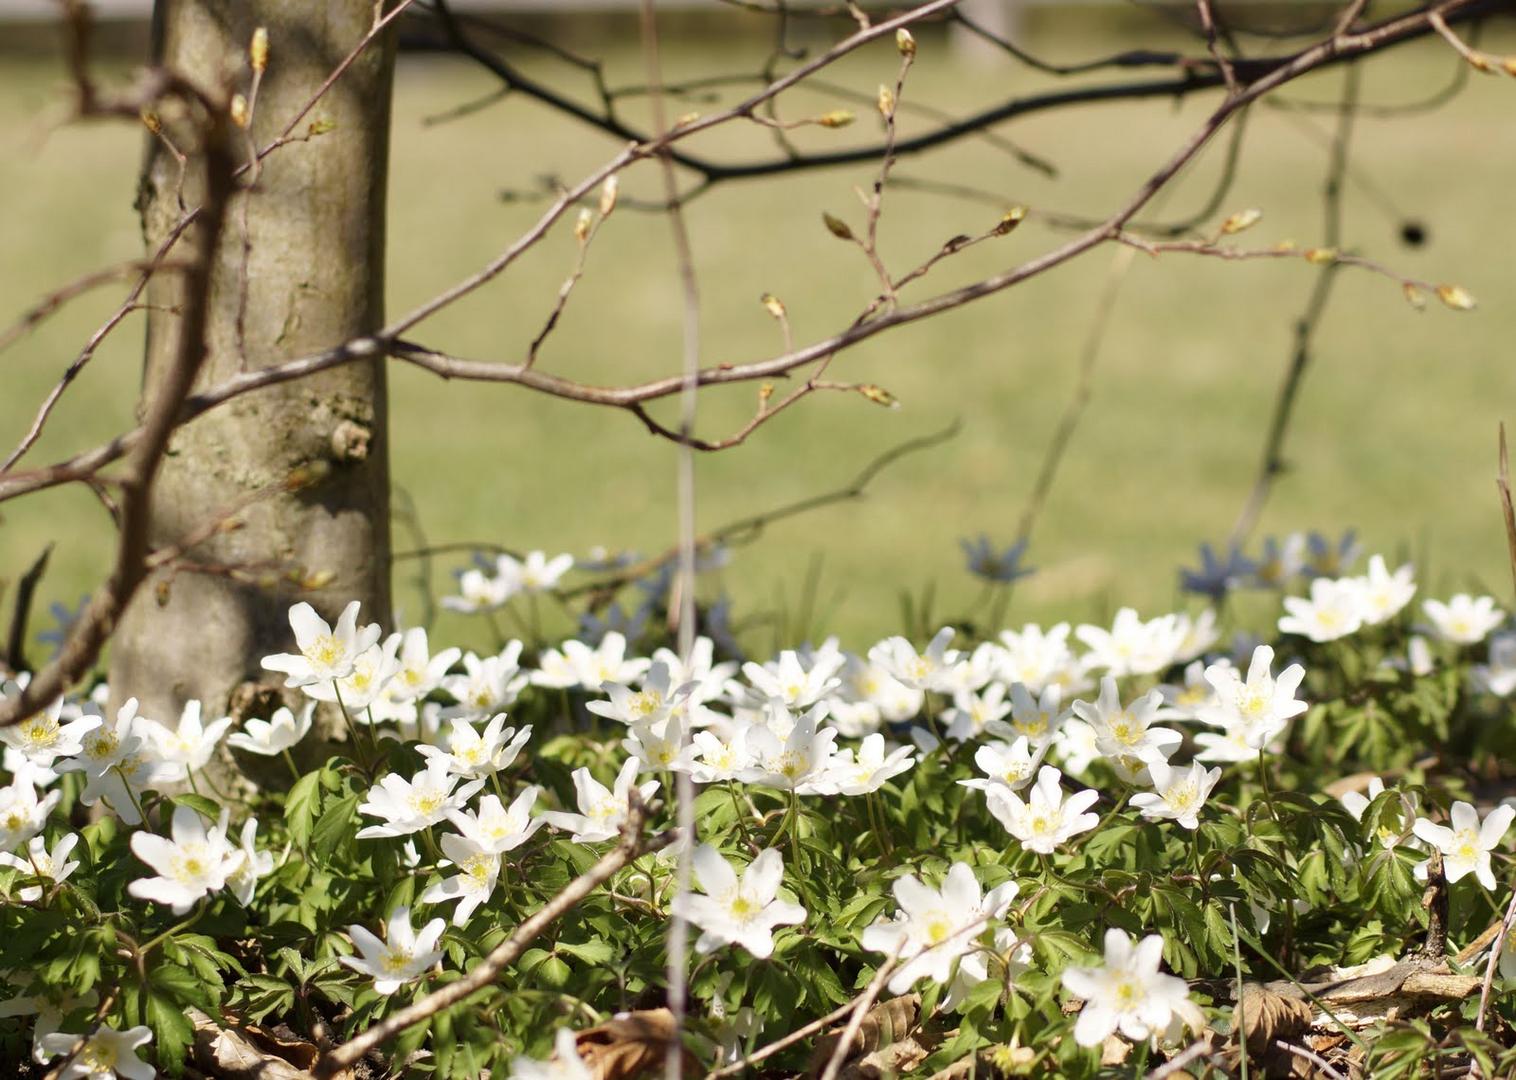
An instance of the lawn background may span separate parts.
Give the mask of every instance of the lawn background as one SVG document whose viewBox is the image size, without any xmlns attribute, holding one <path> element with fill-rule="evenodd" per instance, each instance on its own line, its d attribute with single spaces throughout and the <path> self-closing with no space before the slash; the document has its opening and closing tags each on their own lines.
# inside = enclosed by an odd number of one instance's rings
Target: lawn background
<svg viewBox="0 0 1516 1080">
<path fill-rule="evenodd" d="M 1515 80 L 1480 76 L 1439 112 L 1357 121 L 1346 245 L 1421 278 L 1462 283 L 1482 301 L 1476 313 L 1412 312 L 1392 282 L 1346 270 L 1321 330 L 1287 450 L 1294 469 L 1280 481 L 1261 532 L 1356 526 L 1372 549 L 1418 556 L 1432 587 L 1510 590 L 1494 483 L 1496 428 L 1516 400 L 1512 179 L 1516 175 Z M 841 484 L 889 445 L 962 421 L 961 435 L 880 475 L 865 499 L 787 521 L 739 552 L 718 583 L 748 612 L 797 596 L 808 566 L 819 557 L 827 627 L 855 646 L 897 629 L 899 588 L 935 582 L 946 607 L 974 596 L 956 541 L 979 532 L 1010 540 L 1055 422 L 1074 386 L 1079 351 L 1115 250 L 1103 250 L 964 310 L 882 335 L 840 356 L 829 377 L 879 382 L 902 402 L 891 411 L 852 395 L 814 396 L 736 449 L 698 459 L 701 528 Z M 1254 475 L 1273 398 L 1315 270 L 1299 260 L 1229 264 L 1177 255 L 1136 261 L 1120 295 L 1088 407 L 1029 553 L 1039 572 L 1018 590 L 1010 620 L 1099 617 L 1126 602 L 1150 612 L 1176 603 L 1176 566 L 1229 531 Z M 394 479 L 431 541 L 484 540 L 584 554 L 593 544 L 658 552 L 674 540 L 675 451 L 628 415 L 556 401 L 510 387 L 450 385 L 396 363 L 391 369 Z M 487 261 L 534 219 L 540 206 L 501 193 L 537 189 L 545 175 L 573 181 L 616 151 L 614 141 L 517 96 L 447 124 L 425 118 L 493 90 L 490 76 L 455 59 L 404 56 L 396 88 L 388 265 L 391 314 L 407 310 Z M 0 317 L 7 321 L 65 279 L 142 252 L 133 202 L 142 137 L 128 125 L 52 126 L 67 105 L 57 56 L 0 53 Z M 701 284 L 704 362 L 746 361 L 777 353 L 782 343 L 758 296 L 769 291 L 785 300 L 801 343 L 836 332 L 873 293 L 873 276 L 857 250 L 827 235 L 822 210 L 862 222 L 854 187 L 872 180 L 873 165 L 720 186 L 688 211 Z M 1215 94 L 1039 113 L 997 130 L 1059 168 L 1050 180 L 976 139 L 898 166 L 903 175 L 969 183 L 1038 209 L 1105 216 L 1201 121 Z M 539 363 L 566 375 L 610 384 L 678 371 L 681 310 L 665 220 L 620 210 L 596 242 L 588 271 Z M 1255 109 L 1237 180 L 1220 214 L 1256 205 L 1266 213 L 1245 243 L 1319 242 L 1329 114 Z M 568 220 L 510 273 L 415 332 L 426 343 L 464 356 L 516 360 L 537 331 L 574 254 Z M 73 601 L 105 573 L 112 527 L 89 494 L 69 488 L 0 506 L 0 575 L 13 581 L 49 539 L 57 544 L 39 599 Z M 141 325 L 118 330 L 71 392 L 26 463 L 40 466 L 128 426 L 139 377 Z M 113 287 L 74 303 L 1 356 L 0 442 L 14 446 L 41 397 L 120 295 Z M 960 113 L 1052 82 L 1014 63 L 977 59 L 927 32 L 904 98 Z M 892 189 L 881 228 L 883 255 L 897 272 L 922 259 L 954 233 L 983 231 L 999 211 L 969 200 Z M 769 41 L 762 21 L 736 14 L 727 33 L 678 36 L 664 43 L 668 78 L 757 69 Z M 1413 103 L 1449 81 L 1458 61 L 1439 40 L 1400 49 L 1364 68 L 1365 101 Z M 907 295 L 918 298 L 1031 258 L 1066 235 L 1036 221 L 950 262 Z M 1099 16 L 1037 22 L 1028 43 L 1042 54 L 1069 61 L 1163 39 L 1134 36 L 1126 21 Z M 633 37 L 574 26 L 576 45 L 605 57 L 612 83 L 637 82 L 642 62 Z M 896 68 L 894 46 L 883 41 L 834 69 L 828 78 L 869 96 Z M 723 435 L 752 411 L 754 386 L 703 396 L 700 429 Z M 1165 215 L 1182 216 L 1207 199 L 1222 161 L 1218 142 L 1174 191 Z M 748 126 L 697 143 L 707 154 L 745 160 L 775 153 L 771 132 Z M 844 146 L 878 136 L 867 114 L 849 130 L 800 132 L 804 147 Z M 1292 85 L 1289 101 L 1334 101 L 1343 83 L 1340 69 Z M 584 79 L 538 53 L 515 56 L 531 73 L 585 91 Z M 782 98 L 783 116 L 804 117 L 845 103 L 823 93 Z M 444 615 L 442 638 L 483 644 L 479 626 Z M 657 175 L 647 166 L 626 177 L 627 195 L 654 195 Z M 396 577 L 402 616 L 419 611 L 408 568 Z M 1406 218 L 1425 224 L 1431 243 L 1412 249 L 1399 240 Z M 433 585 L 443 589 L 463 557 L 437 563 Z M 414 546 L 409 526 L 397 521 L 396 548 Z M 1516 35 L 1484 42 L 1516 52 Z"/>
</svg>

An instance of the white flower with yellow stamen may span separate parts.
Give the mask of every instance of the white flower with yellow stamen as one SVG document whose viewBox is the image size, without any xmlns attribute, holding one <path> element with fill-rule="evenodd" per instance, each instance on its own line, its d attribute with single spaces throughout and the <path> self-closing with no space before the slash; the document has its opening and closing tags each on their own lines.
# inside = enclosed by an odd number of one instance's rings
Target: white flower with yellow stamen
<svg viewBox="0 0 1516 1080">
<path fill-rule="evenodd" d="M 34 836 L 28 841 L 25 858 L 8 852 L 0 852 L 0 866 L 7 866 L 18 871 L 23 876 L 57 883 L 66 880 L 79 865 L 78 861 L 69 861 L 68 857 L 79 840 L 78 834 L 69 833 L 56 842 L 51 852 L 47 851 L 45 839 L 41 836 Z M 24 902 L 35 902 L 41 898 L 44 888 L 40 884 L 21 888 L 16 895 Z"/>
<path fill-rule="evenodd" d="M 1134 944 L 1127 934 L 1113 927 L 1105 935 L 1103 965 L 1091 968 L 1069 967 L 1061 975 L 1064 987 L 1084 1002 L 1074 1030 L 1075 1041 L 1082 1046 L 1099 1046 L 1116 1031 L 1131 1041 L 1143 1041 L 1164 1034 L 1177 1014 L 1188 1024 L 1196 1011 L 1190 1003 L 1188 984 L 1181 978 L 1161 973 L 1163 938 L 1153 934 Z"/>
<path fill-rule="evenodd" d="M 984 894 L 969 864 L 958 862 L 951 865 L 940 890 L 929 887 L 910 874 L 895 880 L 892 890 L 900 909 L 894 919 L 878 921 L 864 930 L 860 940 L 865 949 L 894 955 L 902 962 L 887 984 L 891 994 L 902 994 L 924 977 L 945 985 L 951 981 L 955 961 L 976 948 L 976 941 L 989 927 L 988 923 L 1003 916 L 1019 889 L 1015 882 L 1009 880 Z"/>
<path fill-rule="evenodd" d="M 357 807 L 359 813 L 384 819 L 384 824 L 366 826 L 356 834 L 358 839 L 394 837 L 412 834 L 444 820 L 449 812 L 461 808 L 486 782 L 482 779 L 471 780 L 454 790 L 459 778 L 449 770 L 449 757 L 432 757 L 425 769 L 407 781 L 397 774 L 386 774 L 369 790 L 366 800 Z"/>
<path fill-rule="evenodd" d="M 30 840 L 42 830 L 48 816 L 61 798 L 61 792 L 55 790 L 39 800 L 30 775 L 21 775 L 14 778 L 11 784 L 0 789 L 0 850 L 9 851 Z"/>
<path fill-rule="evenodd" d="M 461 810 L 449 811 L 448 818 L 462 835 L 486 850 L 501 854 L 517 848 L 533 835 L 545 822 L 541 817 L 533 818 L 531 813 L 541 789 L 536 786 L 529 786 L 521 791 L 507 808 L 493 793 L 482 797 L 477 813 Z"/>
<path fill-rule="evenodd" d="M 1183 740 L 1179 733 L 1170 729 L 1152 726 L 1153 722 L 1171 715 L 1158 691 L 1152 691 L 1128 705 L 1122 705 L 1114 676 L 1102 678 L 1100 695 L 1094 704 L 1076 700 L 1072 706 L 1074 712 L 1094 729 L 1098 751 L 1116 770 L 1122 779 L 1130 783 L 1147 783 L 1147 765 L 1154 761 L 1165 761 Z"/>
<path fill-rule="evenodd" d="M 382 995 L 392 994 L 404 984 L 421 976 L 443 957 L 436 946 L 445 928 L 445 921 L 441 918 L 432 919 L 418 933 L 412 928 L 410 908 L 402 906 L 395 909 L 387 924 L 387 941 L 383 941 L 361 925 L 350 925 L 347 931 L 361 955 L 341 957 L 340 962 L 358 972 L 373 978 L 375 991 Z"/>
<path fill-rule="evenodd" d="M 706 954 L 725 944 L 737 944 L 760 959 L 770 956 L 773 950 L 772 934 L 776 926 L 802 924 L 807 916 L 803 906 L 776 898 L 783 879 L 783 860 L 778 850 L 766 849 L 749 864 L 739 879 L 732 865 L 710 844 L 700 844 L 691 855 L 694 876 L 701 893 L 688 892 L 676 896 L 672 911 L 703 931 L 696 944 L 697 953 Z"/>
<path fill-rule="evenodd" d="M 819 793 L 834 752 L 836 729 L 817 727 L 825 712 L 825 706 L 818 705 L 796 720 L 783 741 L 767 724 L 752 724 L 741 735 L 743 751 L 753 763 L 741 776 L 744 781 L 796 792 L 803 795 Z M 770 702 L 770 711 L 788 713 L 780 703 Z"/>
<path fill-rule="evenodd" d="M 448 769 L 459 776 L 472 779 L 481 779 L 503 770 L 513 763 L 532 734 L 532 725 L 526 725 L 519 731 L 504 727 L 506 713 L 499 713 L 492 718 L 482 733 L 460 717 L 453 719 L 445 748 L 426 744 L 418 745 L 417 750 L 428 759 L 443 759 Z"/>
<path fill-rule="evenodd" d="M 1436 824 L 1424 817 L 1415 820 L 1413 831 L 1416 836 L 1441 852 L 1446 880 L 1451 884 L 1471 872 L 1486 889 L 1495 889 L 1497 883 L 1492 871 L 1491 852 L 1500 845 L 1516 814 L 1516 808 L 1503 804 L 1493 809 L 1481 824 L 1476 808 L 1468 803 L 1460 801 L 1452 804 L 1450 811 L 1451 827 Z M 1416 875 L 1425 880 L 1427 863 L 1417 866 Z"/>
<path fill-rule="evenodd" d="M 498 655 L 482 658 L 471 652 L 462 656 L 465 674 L 444 676 L 440 681 L 440 686 L 460 704 L 449 711 L 450 715 L 459 715 L 469 718 L 480 718 L 511 708 L 528 682 L 528 677 L 520 671 L 519 660 L 523 647 L 520 641 L 510 641 Z"/>
<path fill-rule="evenodd" d="M 986 791 L 987 806 L 991 813 L 1026 850 L 1051 855 L 1061 843 L 1098 826 L 1100 816 L 1087 810 L 1100 798 L 1098 791 L 1087 789 L 1064 798 L 1059 770 L 1050 766 L 1042 766 L 1025 802 L 1005 785 L 992 785 Z"/>
<path fill-rule="evenodd" d="M 1309 599 L 1298 597 L 1285 597 L 1283 601 L 1287 614 L 1278 620 L 1278 629 L 1283 633 L 1300 635 L 1318 643 L 1336 640 L 1356 632 L 1363 624 L 1363 614 L 1357 587 L 1352 582 L 1327 578 L 1316 578 L 1311 583 Z"/>
<path fill-rule="evenodd" d="M 75 1052 L 81 1036 L 68 1032 L 58 1032 L 42 1038 L 40 1049 L 44 1061 L 62 1054 L 73 1054 L 57 1075 L 58 1080 L 113 1080 L 118 1077 L 128 1080 L 152 1080 L 158 1074 L 154 1068 L 137 1057 L 136 1050 L 151 1041 L 152 1033 L 148 1027 L 140 1026 L 118 1031 L 102 1024 L 89 1033 Z"/>
<path fill-rule="evenodd" d="M 142 720 L 142 729 L 152 756 L 163 765 L 160 778 L 164 781 L 183 781 L 190 773 L 202 770 L 209 761 L 222 737 L 233 722 L 232 717 L 225 717 L 204 725 L 202 721 L 202 705 L 197 699 L 185 702 L 178 725 L 172 728 L 156 720 Z"/>
<path fill-rule="evenodd" d="M 1245 680 L 1231 664 L 1214 664 L 1206 669 L 1205 675 L 1215 692 L 1213 700 L 1197 711 L 1199 720 L 1236 733 L 1255 751 L 1265 748 L 1284 731 L 1290 719 L 1306 711 L 1308 704 L 1294 696 L 1305 674 L 1305 669 L 1299 664 L 1290 665 L 1276 677 L 1270 672 L 1275 650 L 1262 644 L 1254 650 Z"/>
<path fill-rule="evenodd" d="M 572 840 L 581 843 L 594 843 L 616 838 L 629 812 L 631 793 L 634 786 L 644 804 L 650 801 L 660 786 L 657 780 L 634 785 L 640 764 L 636 758 L 629 758 L 622 767 L 611 790 L 593 778 L 588 768 L 575 769 L 572 775 L 575 786 L 579 813 L 548 811 L 542 815 L 543 819 L 555 828 L 572 831 Z"/>
<path fill-rule="evenodd" d="M 79 717 L 67 723 L 62 723 L 63 699 L 59 698 L 52 705 L 20 722 L 0 729 L 0 739 L 5 745 L 22 753 L 31 764 L 44 768 L 51 766 L 56 759 L 70 757 L 81 754 L 83 734 L 95 726 L 90 717 Z"/>
<path fill-rule="evenodd" d="M 1198 814 L 1223 771 L 1218 767 L 1207 770 L 1198 761 L 1185 769 L 1172 768 L 1165 763 L 1155 761 L 1149 766 L 1155 791 L 1135 794 L 1130 801 L 1148 821 L 1173 820 L 1190 831 L 1198 828 Z"/>
<path fill-rule="evenodd" d="M 1437 636 L 1445 641 L 1457 644 L 1477 644 L 1504 621 L 1505 615 L 1491 596 L 1473 597 L 1467 594 L 1456 594 L 1445 603 L 1435 600 L 1426 600 L 1421 607 L 1430 620 Z"/>
<path fill-rule="evenodd" d="M 128 884 L 128 892 L 134 897 L 169 906 L 177 916 L 184 914 L 202 897 L 220 891 L 242 863 L 244 855 L 227 841 L 224 822 L 208 828 L 204 819 L 192 808 L 176 805 L 171 821 L 171 839 L 140 831 L 132 835 L 130 845 L 134 854 L 157 873 L 156 877 L 139 879 Z"/>
<path fill-rule="evenodd" d="M 275 756 L 299 743 L 311 729 L 315 706 L 312 701 L 303 708 L 298 719 L 288 708 L 281 707 L 275 711 L 270 720 L 249 719 L 244 722 L 244 732 L 229 735 L 226 741 L 229 746 L 262 756 Z"/>
<path fill-rule="evenodd" d="M 420 902 L 433 904 L 457 901 L 452 920 L 454 926 L 464 926 L 477 907 L 489 898 L 497 884 L 501 866 L 501 857 L 499 853 L 465 836 L 444 833 L 440 841 L 443 852 L 459 872 L 426 890 L 419 898 Z"/>
<path fill-rule="evenodd" d="M 960 653 L 947 647 L 955 635 L 954 627 L 945 626 L 936 633 L 924 652 L 919 653 L 905 637 L 897 636 L 888 638 L 869 649 L 868 659 L 901 683 L 912 688 L 925 691 L 950 691 L 952 670 L 959 661 Z"/>
<path fill-rule="evenodd" d="M 286 687 L 298 688 L 343 678 L 351 674 L 356 659 L 378 641 L 382 631 L 376 623 L 360 629 L 355 625 L 361 605 L 355 600 L 348 604 L 334 627 L 325 622 L 309 603 L 301 602 L 291 608 L 289 618 L 300 653 L 271 655 L 263 658 L 262 665 L 265 669 L 286 674 Z"/>
</svg>

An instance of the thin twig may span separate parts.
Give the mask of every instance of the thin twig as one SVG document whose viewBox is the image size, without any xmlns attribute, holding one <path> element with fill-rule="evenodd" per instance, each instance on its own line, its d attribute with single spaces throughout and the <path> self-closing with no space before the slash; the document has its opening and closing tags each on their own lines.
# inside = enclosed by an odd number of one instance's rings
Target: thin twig
<svg viewBox="0 0 1516 1080">
<path fill-rule="evenodd" d="M 1332 1080 L 1348 1080 L 1343 1074 L 1332 1066 L 1323 1058 L 1311 1050 L 1277 1039 L 1274 1044 L 1277 1048 L 1314 1065 Z"/>
<path fill-rule="evenodd" d="M 45 571 L 53 546 L 51 541 L 23 575 L 17 584 L 4 661 L 12 672 L 30 670 L 25 654 L 26 634 L 32 602 L 38 585 Z"/>
<path fill-rule="evenodd" d="M 368 1052 L 407 1029 L 493 983 L 499 974 L 518 958 L 535 937 L 638 856 L 665 848 L 680 837 L 677 828 L 644 839 L 641 832 L 649 811 L 634 795 L 618 844 L 529 918 L 466 974 L 393 1013 L 322 1056 L 314 1070 L 317 1077 L 329 1077 L 356 1064 Z"/>
<path fill-rule="evenodd" d="M 818 1080 L 834 1080 L 847 1057 L 858 1035 L 865 1017 L 896 967 L 904 940 L 896 945 L 854 1004 L 848 1023 L 834 1047 L 827 1063 Z M 982 920 L 977 920 L 976 925 L 982 925 Z"/>
</svg>

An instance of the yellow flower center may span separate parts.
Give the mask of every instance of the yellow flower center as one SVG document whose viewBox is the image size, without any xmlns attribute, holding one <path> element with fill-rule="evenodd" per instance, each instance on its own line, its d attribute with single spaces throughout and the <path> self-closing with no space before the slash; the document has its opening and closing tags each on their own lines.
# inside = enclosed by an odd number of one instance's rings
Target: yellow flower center
<svg viewBox="0 0 1516 1080">
<path fill-rule="evenodd" d="M 322 666 L 333 666 L 342 654 L 343 650 L 341 645 L 333 635 L 328 634 L 318 637 L 306 652 L 307 658 Z"/>
<path fill-rule="evenodd" d="M 952 923 L 944 913 L 934 913 L 926 923 L 926 937 L 931 945 L 939 944 L 948 938 L 952 931 Z"/>
</svg>

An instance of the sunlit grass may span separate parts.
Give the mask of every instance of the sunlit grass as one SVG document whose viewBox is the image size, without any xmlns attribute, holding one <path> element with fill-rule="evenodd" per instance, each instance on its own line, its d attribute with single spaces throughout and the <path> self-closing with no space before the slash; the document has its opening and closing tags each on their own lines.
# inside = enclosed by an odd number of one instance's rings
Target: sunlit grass
<svg viewBox="0 0 1516 1080">
<path fill-rule="evenodd" d="M 1359 120 L 1346 230 L 1349 246 L 1424 279 L 1458 281 L 1483 301 L 1475 314 L 1410 310 L 1392 282 L 1345 272 L 1317 345 L 1266 530 L 1356 525 L 1372 547 L 1430 555 L 1430 583 L 1506 585 L 1493 481 L 1496 426 L 1514 395 L 1510 181 L 1516 162 L 1510 80 L 1476 79 L 1462 96 L 1435 115 Z M 955 540 L 981 531 L 1009 541 L 1057 417 L 1073 388 L 1079 351 L 1114 252 L 1101 252 L 949 316 L 883 335 L 839 357 L 828 375 L 882 383 L 903 405 L 886 411 L 854 395 L 813 398 L 760 431 L 743 447 L 698 461 L 702 528 L 842 484 L 885 447 L 962 420 L 961 436 L 880 476 L 865 498 L 775 526 L 721 575 L 741 611 L 797 598 L 807 565 L 819 557 L 826 624 L 855 644 L 896 627 L 899 589 L 935 582 L 945 605 L 973 596 Z M 1175 602 L 1175 565 L 1229 530 L 1254 475 L 1273 398 L 1315 270 L 1300 261 L 1233 264 L 1173 256 L 1135 261 L 1116 308 L 1089 406 L 1031 547 L 1039 573 L 1018 590 L 1012 619 L 1095 614 L 1121 602 L 1152 610 Z M 477 539 L 582 553 L 595 544 L 659 552 L 675 540 L 674 450 L 631 417 L 500 387 L 454 386 L 397 364 L 393 369 L 394 473 L 430 542 Z M 489 76 L 460 63 L 429 58 L 404 62 L 395 105 L 389 276 L 391 312 L 407 310 L 485 262 L 536 217 L 538 205 L 499 197 L 551 175 L 572 181 L 616 150 L 615 142 L 519 97 L 444 125 L 423 118 L 492 89 Z M 760 294 L 783 297 L 801 342 L 835 333 L 873 293 L 870 267 L 820 225 L 822 209 L 862 222 L 854 187 L 873 178 L 873 166 L 718 187 L 689 208 L 703 297 L 703 355 L 707 363 L 763 358 L 783 348 Z M 141 253 L 132 201 L 141 139 L 126 127 L 91 125 L 44 132 L 40 115 L 63 102 L 56 65 L 0 60 L 1 311 L 7 319 L 70 275 Z M 1001 132 L 1059 167 L 1049 180 L 979 141 L 899 164 L 902 175 L 956 180 L 1038 207 L 1085 215 L 1106 214 L 1203 119 L 1205 99 L 1078 108 L 1028 117 Z M 626 383 L 679 370 L 679 297 L 664 220 L 621 210 L 596 242 L 588 272 L 539 363 L 583 380 Z M 1218 216 L 1250 205 L 1266 211 L 1246 242 L 1319 241 L 1328 115 L 1255 114 L 1236 183 Z M 470 357 L 518 360 L 570 266 L 574 242 L 566 222 L 510 273 L 415 333 L 430 345 Z M 49 540 L 57 541 L 43 599 L 72 599 L 104 574 L 112 527 L 91 495 L 66 490 L 0 507 L 0 573 L 12 580 Z M 97 441 L 131 421 L 142 329 L 134 322 L 111 339 L 27 461 L 40 464 Z M 0 441 L 13 446 L 37 402 L 118 295 L 110 289 L 73 305 L 5 355 Z M 963 113 L 987 100 L 1034 91 L 1047 80 L 998 63 L 980 66 L 927 35 L 905 97 Z M 897 270 L 921 260 L 953 234 L 986 229 L 996 208 L 903 189 L 887 195 L 882 251 Z M 1412 102 L 1447 81 L 1455 61 L 1438 42 L 1412 45 L 1364 70 L 1366 99 Z M 1051 247 L 1065 235 L 1035 221 L 946 265 L 908 294 L 913 299 L 1003 268 Z M 670 77 L 756 67 L 763 40 L 718 52 L 709 41 L 670 46 Z M 724 435 L 751 413 L 758 388 L 745 385 L 702 400 L 701 430 Z M 867 95 L 895 69 L 893 46 L 882 42 L 830 76 Z M 776 153 L 770 134 L 753 127 L 698 144 L 711 155 L 744 160 Z M 1166 204 L 1175 217 L 1205 202 L 1221 163 L 1214 147 Z M 805 132 L 804 146 L 845 145 L 875 136 L 868 116 L 850 130 Z M 1072 58 L 1098 52 L 1108 41 L 1052 34 L 1038 46 Z M 1292 99 L 1334 99 L 1343 76 L 1332 71 L 1291 90 Z M 628 45 L 611 50 L 612 81 L 637 81 L 641 58 Z M 818 94 L 785 102 L 787 116 L 821 111 L 838 103 Z M 1398 238 L 1405 218 L 1425 223 L 1431 243 L 1407 249 Z M 657 176 L 647 167 L 627 177 L 627 195 L 654 195 Z M 419 610 L 403 568 L 402 615 Z M 408 525 L 396 523 L 397 548 L 415 545 Z M 538 75 L 573 78 L 525 56 Z M 444 618 L 445 638 L 474 632 Z"/>
</svg>

